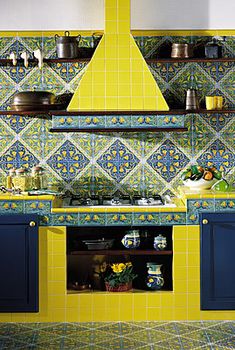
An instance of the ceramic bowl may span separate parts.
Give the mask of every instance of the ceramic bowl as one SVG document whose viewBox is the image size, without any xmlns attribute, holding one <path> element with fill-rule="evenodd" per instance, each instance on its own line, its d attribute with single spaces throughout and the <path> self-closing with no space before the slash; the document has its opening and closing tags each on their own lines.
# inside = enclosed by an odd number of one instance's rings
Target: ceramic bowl
<svg viewBox="0 0 235 350">
<path fill-rule="evenodd" d="M 184 185 L 193 190 L 206 190 L 211 189 L 212 186 L 218 181 L 217 179 L 207 180 L 201 179 L 193 181 L 193 180 L 188 179 L 184 181 L 183 180 Z"/>
</svg>

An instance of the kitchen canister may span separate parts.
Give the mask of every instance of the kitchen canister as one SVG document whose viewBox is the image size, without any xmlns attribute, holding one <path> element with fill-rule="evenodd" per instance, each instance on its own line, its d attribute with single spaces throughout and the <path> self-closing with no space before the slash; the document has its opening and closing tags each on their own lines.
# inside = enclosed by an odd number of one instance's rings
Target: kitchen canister
<svg viewBox="0 0 235 350">
<path fill-rule="evenodd" d="M 155 250 L 160 251 L 164 250 L 167 246 L 167 241 L 166 237 L 161 235 L 160 233 L 159 235 L 154 237 L 154 243 L 153 245 Z"/>
<path fill-rule="evenodd" d="M 147 287 L 153 290 L 159 290 L 163 287 L 164 283 L 164 279 L 161 270 L 162 264 L 158 264 L 153 262 L 148 262 L 147 264 L 148 272 L 147 270 L 148 275 L 147 276 L 146 283 Z"/>
<path fill-rule="evenodd" d="M 139 247 L 140 243 L 140 237 L 139 230 L 128 230 L 126 233 L 126 234 L 121 241 L 124 246 L 124 247 L 129 248 L 135 248 Z"/>
</svg>

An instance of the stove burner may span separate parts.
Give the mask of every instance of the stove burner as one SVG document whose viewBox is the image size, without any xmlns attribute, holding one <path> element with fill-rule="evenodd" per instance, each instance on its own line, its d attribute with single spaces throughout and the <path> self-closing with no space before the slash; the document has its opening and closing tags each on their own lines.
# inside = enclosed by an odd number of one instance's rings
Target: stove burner
<svg viewBox="0 0 235 350">
<path fill-rule="evenodd" d="M 163 206 L 167 204 L 172 204 L 171 199 L 167 196 L 163 197 L 159 195 L 154 195 L 150 197 L 138 196 L 134 196 L 132 197 L 127 195 L 101 196 L 96 196 L 84 197 L 73 195 L 69 198 L 66 197 L 65 206 L 102 206 Z"/>
</svg>

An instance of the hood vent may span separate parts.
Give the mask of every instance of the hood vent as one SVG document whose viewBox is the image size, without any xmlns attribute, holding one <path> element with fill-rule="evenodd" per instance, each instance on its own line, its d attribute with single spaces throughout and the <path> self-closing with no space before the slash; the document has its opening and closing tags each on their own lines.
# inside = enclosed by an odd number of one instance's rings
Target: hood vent
<svg viewBox="0 0 235 350">
<path fill-rule="evenodd" d="M 169 108 L 139 49 L 130 33 L 130 0 L 105 0 L 105 29 L 104 34 L 94 54 L 92 59 L 88 65 L 79 85 L 74 94 L 67 110 L 72 112 L 87 111 L 168 111 Z"/>
</svg>

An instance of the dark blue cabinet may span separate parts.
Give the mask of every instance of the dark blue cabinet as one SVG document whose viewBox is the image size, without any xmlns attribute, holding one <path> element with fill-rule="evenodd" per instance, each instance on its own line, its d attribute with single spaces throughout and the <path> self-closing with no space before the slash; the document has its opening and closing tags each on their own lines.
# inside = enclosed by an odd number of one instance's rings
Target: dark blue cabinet
<svg viewBox="0 0 235 350">
<path fill-rule="evenodd" d="M 0 312 L 38 312 L 38 215 L 1 215 L 0 218 Z"/>
<path fill-rule="evenodd" d="M 201 310 L 235 310 L 235 212 L 233 213 L 204 213 L 200 215 L 201 235 Z"/>
</svg>

